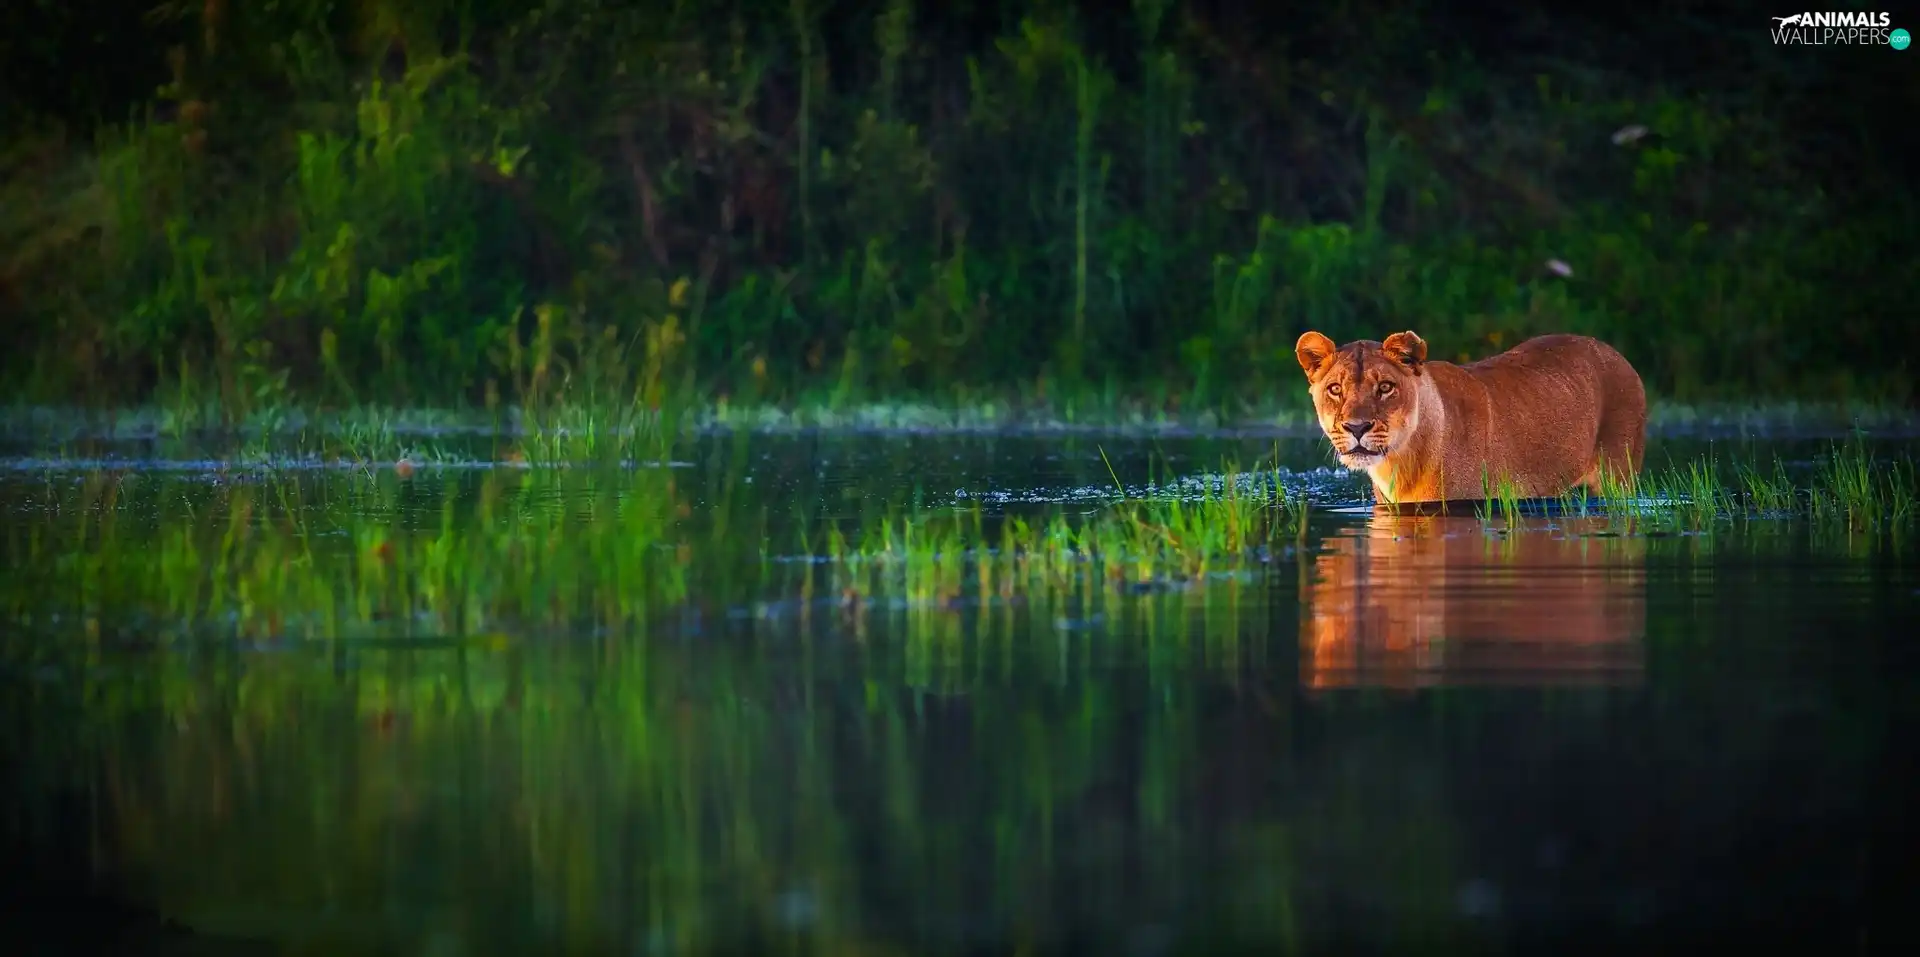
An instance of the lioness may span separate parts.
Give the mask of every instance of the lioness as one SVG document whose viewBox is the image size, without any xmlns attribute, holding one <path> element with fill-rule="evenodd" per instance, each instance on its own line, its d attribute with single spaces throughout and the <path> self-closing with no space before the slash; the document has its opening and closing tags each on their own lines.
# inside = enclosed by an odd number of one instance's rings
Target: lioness
<svg viewBox="0 0 1920 957">
<path fill-rule="evenodd" d="M 1379 504 L 1428 503 L 1484 498 L 1508 485 L 1521 497 L 1552 497 L 1581 484 L 1600 492 L 1603 474 L 1629 488 L 1640 467 L 1645 442 L 1646 400 L 1641 377 L 1620 353 L 1598 340 L 1578 335 L 1546 335 L 1527 340 L 1498 355 L 1466 365 L 1427 360 L 1427 344 L 1412 331 L 1393 333 L 1383 341 L 1361 340 L 1337 347 L 1326 335 L 1310 330 L 1296 341 L 1296 357 L 1306 373 L 1318 420 L 1344 467 L 1369 474 Z"/>
</svg>

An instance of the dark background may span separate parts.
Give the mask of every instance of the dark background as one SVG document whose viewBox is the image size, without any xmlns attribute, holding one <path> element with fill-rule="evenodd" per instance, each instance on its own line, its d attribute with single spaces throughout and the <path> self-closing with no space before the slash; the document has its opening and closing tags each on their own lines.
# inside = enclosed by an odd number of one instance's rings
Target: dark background
<svg viewBox="0 0 1920 957">
<path fill-rule="evenodd" d="M 1909 135 L 1920 53 L 1881 46 L 1775 46 L 1770 17 L 1739 3 L 1529 10 L 1491 4 L 741 2 L 732 4 L 428 2 L 129 3 L 32 0 L 0 12 L 0 97 L 11 126 L 0 154 L 0 307 L 26 338 L 4 366 L 13 399 L 130 402 L 188 389 L 237 407 L 266 402 L 463 401 L 549 389 L 536 357 L 657 393 L 777 399 L 1131 396 L 1166 405 L 1229 405 L 1297 393 L 1291 343 L 1309 327 L 1345 340 L 1414 327 L 1443 358 L 1476 358 L 1543 331 L 1587 331 L 1622 348 L 1661 398 L 1909 400 L 1916 170 Z M 1635 123 L 1649 134 L 1619 145 L 1614 132 Z"/>
</svg>

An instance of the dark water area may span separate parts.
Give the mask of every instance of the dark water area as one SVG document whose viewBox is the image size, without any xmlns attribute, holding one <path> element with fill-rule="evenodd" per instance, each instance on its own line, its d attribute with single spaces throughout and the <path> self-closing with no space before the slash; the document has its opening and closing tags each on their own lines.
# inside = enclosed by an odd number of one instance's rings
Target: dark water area
<svg viewBox="0 0 1920 957">
<path fill-rule="evenodd" d="M 0 462 L 0 535 L 8 565 L 0 659 L 0 830 L 8 862 L 0 927 L 29 953 L 720 954 L 1527 952 L 1677 950 L 1747 938 L 1853 953 L 1904 950 L 1915 893 L 1912 736 L 1920 675 L 1920 569 L 1899 537 L 1792 520 L 1723 522 L 1703 532 L 1621 533 L 1603 516 L 1525 520 L 1333 513 L 1367 496 L 1313 441 L 759 436 L 707 438 L 656 463 L 550 479 L 496 461 L 484 438 L 410 474 L 291 458 L 272 470 L 130 442 Z M 894 560 L 835 553 L 807 530 L 838 521 L 852 540 L 896 509 L 973 510 L 989 547 L 1002 524 L 1109 509 L 1116 477 L 1134 496 L 1181 498 L 1215 486 L 1225 462 L 1270 468 L 1317 506 L 1302 532 L 1196 574 L 1145 579 L 935 550 Z M 451 581 L 533 596 L 468 631 L 365 613 L 383 594 L 429 593 Z M 527 541 L 630 570 L 568 585 L 517 538 L 461 551 L 509 522 L 547 529 Z M 1758 454 L 1809 463 L 1826 441 L 1760 445 L 1656 441 L 1649 461 Z M 669 530 L 624 549 L 608 505 L 658 494 Z M 398 585 L 367 555 L 390 547 L 413 563 Z M 535 616 L 572 603 L 598 610 L 577 628 Z M 457 566 L 460 554 L 499 554 L 499 568 Z M 621 591 L 657 596 L 630 617 Z M 489 596 L 427 596 L 452 608 Z"/>
</svg>

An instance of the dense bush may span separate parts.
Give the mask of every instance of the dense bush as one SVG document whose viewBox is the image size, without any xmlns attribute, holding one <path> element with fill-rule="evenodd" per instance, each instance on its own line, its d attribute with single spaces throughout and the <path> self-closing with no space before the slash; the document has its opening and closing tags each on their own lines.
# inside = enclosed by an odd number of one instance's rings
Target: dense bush
<svg viewBox="0 0 1920 957">
<path fill-rule="evenodd" d="M 1091 5 L 740 0 L 732 4 L 403 0 L 172 3 L 154 11 L 98 0 L 89 5 L 22 4 L 4 49 L 17 125 L 0 157 L 0 305 L 24 340 L 3 359 L 14 398 L 135 401 L 190 384 L 237 408 L 280 400 L 437 402 L 540 389 L 590 368 L 621 368 L 654 391 L 681 387 L 771 397 L 1121 392 L 1212 403 L 1296 389 L 1291 344 L 1309 326 L 1344 339 L 1415 327 L 1446 357 L 1477 356 L 1550 329 L 1589 332 L 1615 341 L 1669 397 L 1910 397 L 1904 313 L 1918 293 L 1913 164 L 1892 146 L 1917 97 L 1891 48 L 1770 46 L 1767 18 L 1681 5 L 1658 17 L 1427 10 L 1406 2 L 1254 15 L 1225 4 L 1137 0 L 1125 16 Z M 72 88 L 31 80 L 111 48 L 129 77 Z M 36 29 L 65 57 L 16 57 Z M 108 41 L 74 25 L 76 10 L 114 24 Z"/>
</svg>

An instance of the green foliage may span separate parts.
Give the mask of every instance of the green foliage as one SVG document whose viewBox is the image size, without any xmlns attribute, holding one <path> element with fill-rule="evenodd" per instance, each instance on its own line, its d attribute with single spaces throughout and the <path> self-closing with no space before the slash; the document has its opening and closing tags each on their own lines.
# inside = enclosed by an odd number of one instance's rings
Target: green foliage
<svg viewBox="0 0 1920 957">
<path fill-rule="evenodd" d="M 1574 38 L 1633 41 L 1605 23 L 1564 22 L 1546 59 L 1483 61 L 1469 45 L 1443 55 L 1426 45 L 1453 27 L 1441 14 L 1328 8 L 1276 35 L 1187 3 L 1136 2 L 1129 22 L 1039 3 L 997 33 L 910 0 L 852 8 L 743 2 L 698 13 L 681 3 L 174 4 L 130 32 L 180 41 L 138 115 L 83 142 L 57 123 L 21 128 L 0 152 L 0 302 L 28 333 L 7 367 L 14 397 L 141 401 L 191 386 L 233 420 L 258 421 L 298 397 L 323 403 L 465 401 L 557 384 L 512 364 L 543 315 L 565 316 L 543 348 L 569 369 L 652 351 L 653 371 L 622 370 L 624 386 L 787 400 L 1020 393 L 1049 400 L 1113 389 L 1217 407 L 1295 394 L 1291 344 L 1308 327 L 1344 340 L 1415 327 L 1443 358 L 1475 358 L 1547 330 L 1588 332 L 1614 341 L 1667 397 L 1910 398 L 1908 354 L 1883 342 L 1917 289 L 1912 185 L 1876 149 L 1898 109 L 1822 99 L 1823 62 L 1767 49 L 1764 74 L 1704 58 L 1693 76 L 1610 72 Z M 1860 87 L 1902 96 L 1869 56 L 1854 67 Z M 1854 124 L 1816 150 L 1796 130 Z"/>
<path fill-rule="evenodd" d="M 1114 487 L 1106 501 L 989 514 L 977 500 L 938 505 L 862 494 L 866 507 L 854 515 L 816 514 L 806 501 L 781 505 L 763 498 L 738 454 L 700 488 L 689 487 L 661 444 L 595 445 L 616 440 L 604 422 L 582 419 L 561 423 L 574 438 L 528 435 L 487 470 L 442 451 L 407 449 L 396 463 L 394 437 L 368 429 L 333 449 L 339 469 L 275 473 L 240 458 L 224 460 L 235 482 L 93 470 L 31 490 L 33 520 L 15 524 L 0 551 L 18 572 L 0 592 L 0 619 L 14 624 L 148 615 L 159 627 L 155 640 L 188 640 L 226 634 L 252 639 L 527 635 L 596 628 L 637 632 L 690 600 L 688 581 L 751 590 L 780 585 L 794 569 L 805 570 L 804 594 L 837 596 L 848 604 L 902 602 L 914 612 L 951 612 L 959 602 L 1044 596 L 1048 605 L 1147 591 L 1204 589 L 1263 567 L 1310 554 L 1310 504 L 1298 476 L 1280 468 L 1167 477 L 1130 490 L 1109 467 Z M 1598 498 L 1572 492 L 1561 501 L 1563 516 L 1603 519 L 1601 536 L 1707 534 L 1734 525 L 1772 524 L 1895 544 L 1911 536 L 1920 488 L 1911 454 L 1879 455 L 1852 441 L 1835 447 L 1804 475 L 1792 478 L 1779 458 L 1766 473 L 1747 463 L 1725 470 L 1713 455 L 1645 470 L 1632 490 L 1613 482 Z M 1538 502 L 1520 499 L 1511 483 L 1490 478 L 1476 516 L 1491 534 L 1521 533 Z M 612 461 L 624 455 L 645 456 L 642 469 Z"/>
<path fill-rule="evenodd" d="M 1878 453 L 1856 438 L 1843 444 L 1835 443 L 1809 468 L 1796 475 L 1780 457 L 1763 469 L 1758 461 L 1735 461 L 1727 468 L 1714 454 L 1645 468 L 1631 485 L 1614 475 L 1604 475 L 1600 495 L 1591 498 L 1585 490 L 1570 490 L 1560 497 L 1563 509 L 1585 514 L 1598 506 L 1613 520 L 1670 531 L 1709 532 L 1719 524 L 1737 521 L 1750 524 L 1800 520 L 1816 528 L 1898 537 L 1910 534 L 1920 496 L 1915 460 L 1910 452 Z M 1498 511 L 1511 525 L 1522 510 L 1510 486 L 1490 487 L 1487 505 L 1478 510 L 1484 521 Z"/>
</svg>

